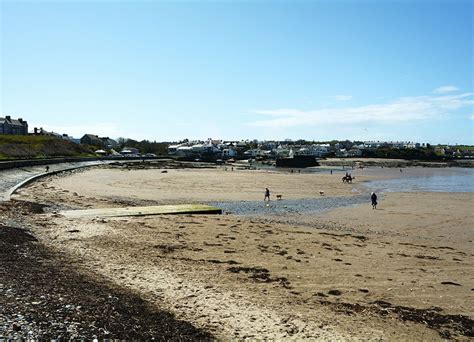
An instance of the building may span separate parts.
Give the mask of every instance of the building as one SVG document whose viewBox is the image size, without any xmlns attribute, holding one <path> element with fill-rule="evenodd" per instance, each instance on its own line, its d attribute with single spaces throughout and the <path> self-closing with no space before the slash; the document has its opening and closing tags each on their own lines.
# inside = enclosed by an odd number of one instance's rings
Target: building
<svg viewBox="0 0 474 342">
<path fill-rule="evenodd" d="M 178 148 L 182 146 L 179 145 L 169 145 L 168 148 L 168 153 L 169 155 L 173 155 L 177 153 Z"/>
<path fill-rule="evenodd" d="M 238 152 L 234 149 L 230 147 L 228 148 L 226 148 L 222 149 L 222 156 L 224 159 L 233 158 L 237 157 L 238 156 Z"/>
<path fill-rule="evenodd" d="M 61 138 L 64 140 L 68 141 L 78 144 L 82 143 L 80 141 L 80 139 L 78 139 L 68 135 L 69 134 L 62 134 Z"/>
<path fill-rule="evenodd" d="M 50 132 L 43 129 L 42 127 L 38 129 L 39 128 L 35 127 L 33 133 L 34 131 L 33 135 L 48 136 L 56 137 L 57 138 L 61 138 L 62 140 L 62 135 L 58 133 L 52 132 L 52 131 Z"/>
<path fill-rule="evenodd" d="M 330 148 L 329 144 L 315 144 L 311 145 L 305 145 L 299 148 L 294 150 L 294 155 L 308 156 L 321 157 L 328 154 L 329 152 L 329 148 Z"/>
<path fill-rule="evenodd" d="M 96 146 L 103 146 L 103 142 L 97 135 L 89 134 L 85 134 L 80 140 L 81 144 L 91 145 Z"/>
<path fill-rule="evenodd" d="M 116 148 L 118 145 L 117 141 L 108 137 L 100 137 L 102 138 L 98 138 L 102 141 L 102 146 L 108 149 Z"/>
<path fill-rule="evenodd" d="M 138 149 L 137 148 L 129 147 L 125 147 L 121 150 L 120 154 L 124 155 L 133 156 L 138 156 L 140 153 Z"/>
<path fill-rule="evenodd" d="M 244 152 L 244 155 L 247 157 L 253 157 L 251 158 L 262 157 L 263 155 L 263 151 L 258 148 L 254 149 L 250 149 Z"/>
<path fill-rule="evenodd" d="M 108 137 L 99 137 L 96 135 L 90 134 L 86 134 L 80 139 L 80 143 L 83 144 L 97 146 L 107 149 L 109 149 L 116 148 L 118 145 L 117 141 Z"/>
<path fill-rule="evenodd" d="M 12 119 L 11 116 L 5 116 L 5 118 L 1 117 L 0 118 L 0 134 L 19 135 L 27 135 L 28 133 L 28 123 L 21 118 L 17 119 Z"/>
<path fill-rule="evenodd" d="M 64 133 L 62 134 L 51 131 L 52 132 L 44 130 L 41 126 L 40 128 L 35 127 L 33 131 L 34 132 L 29 134 L 36 136 L 49 136 L 54 137 L 60 139 L 78 144 L 81 144 L 80 139 L 77 139 Z"/>
<path fill-rule="evenodd" d="M 192 147 L 190 146 L 178 146 L 180 147 L 176 148 L 176 152 L 174 154 L 180 157 L 189 157 L 193 155 Z"/>
</svg>

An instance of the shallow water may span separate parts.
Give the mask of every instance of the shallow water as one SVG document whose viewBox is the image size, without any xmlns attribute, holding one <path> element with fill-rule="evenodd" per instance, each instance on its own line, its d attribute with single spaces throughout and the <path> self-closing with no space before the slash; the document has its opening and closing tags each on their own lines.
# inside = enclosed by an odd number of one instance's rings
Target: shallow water
<svg viewBox="0 0 474 342">
<path fill-rule="evenodd" d="M 363 184 L 372 191 L 387 192 L 470 192 L 474 192 L 474 169 L 458 168 L 451 168 L 449 169 L 431 169 L 424 172 L 417 172 L 413 174 L 409 172 L 401 172 L 399 177 L 391 179 L 369 181 Z"/>
<path fill-rule="evenodd" d="M 245 201 L 223 202 L 215 202 L 210 204 L 222 209 L 226 213 L 230 213 L 238 215 L 275 215 L 319 213 L 341 207 L 351 206 L 365 203 L 370 204 L 370 194 L 366 194 L 364 195 L 360 195 L 348 197 L 328 197 L 301 199 L 291 199 L 276 201 L 265 202 L 261 201 Z"/>
<path fill-rule="evenodd" d="M 263 215 L 282 216 L 288 214 L 315 214 L 338 208 L 364 204 L 370 205 L 370 191 L 377 191 L 380 200 L 385 192 L 474 192 L 474 169 L 456 168 L 443 169 L 423 168 L 404 168 L 401 173 L 398 169 L 373 168 L 369 170 L 354 170 L 354 175 L 370 174 L 389 178 L 365 182 L 359 191 L 365 194 L 348 197 L 326 197 L 302 199 L 296 199 L 266 202 L 260 201 L 241 201 L 215 202 L 210 204 L 220 208 L 225 212 L 240 215 Z M 312 172 L 328 172 L 328 170 L 316 170 Z M 356 183 L 355 188 L 358 188 Z"/>
</svg>

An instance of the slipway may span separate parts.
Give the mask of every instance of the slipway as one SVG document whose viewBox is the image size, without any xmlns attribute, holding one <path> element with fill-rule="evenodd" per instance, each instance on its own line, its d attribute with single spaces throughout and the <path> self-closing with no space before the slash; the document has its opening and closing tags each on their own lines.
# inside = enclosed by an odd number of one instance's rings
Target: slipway
<svg viewBox="0 0 474 342">
<path fill-rule="evenodd" d="M 197 204 L 182 204 L 180 205 L 166 205 L 154 206 L 134 207 L 112 208 L 103 208 L 79 210 L 68 210 L 59 212 L 59 214 L 63 215 L 69 218 L 101 217 L 113 217 L 136 216 L 161 215 L 184 214 L 222 214 L 222 209 L 213 206 Z"/>
</svg>

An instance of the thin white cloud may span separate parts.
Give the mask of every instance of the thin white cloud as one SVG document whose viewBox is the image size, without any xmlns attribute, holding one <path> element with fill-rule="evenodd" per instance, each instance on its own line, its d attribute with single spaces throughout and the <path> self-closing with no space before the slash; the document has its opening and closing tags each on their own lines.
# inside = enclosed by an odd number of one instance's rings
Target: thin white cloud
<svg viewBox="0 0 474 342">
<path fill-rule="evenodd" d="M 474 113 L 470 115 L 469 118 L 470 120 L 474 120 Z"/>
<path fill-rule="evenodd" d="M 337 95 L 332 97 L 334 100 L 341 101 L 348 101 L 352 99 L 354 97 L 350 95 Z"/>
<path fill-rule="evenodd" d="M 366 123 L 385 124 L 409 122 L 435 119 L 458 109 L 474 105 L 474 93 L 463 93 L 465 94 L 434 96 L 402 97 L 386 103 L 354 107 L 320 109 L 314 110 L 302 110 L 291 108 L 287 108 L 271 110 L 256 110 L 255 113 L 269 117 L 269 118 L 250 123 L 250 125 L 261 127 L 284 128 L 300 126 L 311 126 L 329 124 L 349 124 Z"/>
<path fill-rule="evenodd" d="M 455 86 L 451 85 L 447 85 L 449 86 L 442 86 L 437 88 L 433 90 L 433 93 L 442 94 L 457 91 L 460 89 Z"/>
</svg>

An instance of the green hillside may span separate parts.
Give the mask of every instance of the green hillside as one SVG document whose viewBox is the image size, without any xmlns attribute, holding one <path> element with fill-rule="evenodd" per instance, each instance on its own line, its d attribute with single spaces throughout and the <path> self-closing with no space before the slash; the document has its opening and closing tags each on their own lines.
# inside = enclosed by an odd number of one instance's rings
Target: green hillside
<svg viewBox="0 0 474 342">
<path fill-rule="evenodd" d="M 0 134 L 0 159 L 33 158 L 69 157 L 82 157 L 95 156 L 94 152 L 85 146 L 73 143 L 59 138 L 48 136 L 34 136 L 6 135 Z"/>
</svg>

